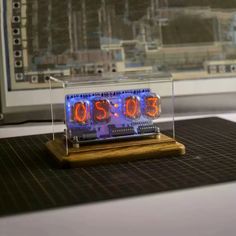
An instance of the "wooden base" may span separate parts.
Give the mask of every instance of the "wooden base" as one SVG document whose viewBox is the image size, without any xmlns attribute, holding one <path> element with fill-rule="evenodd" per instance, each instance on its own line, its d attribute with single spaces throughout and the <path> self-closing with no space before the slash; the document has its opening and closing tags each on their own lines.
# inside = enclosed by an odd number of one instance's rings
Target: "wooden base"
<svg viewBox="0 0 236 236">
<path fill-rule="evenodd" d="M 78 148 L 69 148 L 69 155 L 66 155 L 64 141 L 61 139 L 57 139 L 49 141 L 46 145 L 47 147 L 61 167 L 77 167 L 93 165 L 105 163 L 111 163 L 125 161 L 130 161 L 140 159 L 154 158 L 159 156 L 176 155 L 185 155 L 185 146 L 182 144 L 177 142 L 173 139 L 165 135 L 161 134 L 155 138 L 149 138 L 134 140 L 121 141 L 115 142 L 85 145 Z"/>
</svg>

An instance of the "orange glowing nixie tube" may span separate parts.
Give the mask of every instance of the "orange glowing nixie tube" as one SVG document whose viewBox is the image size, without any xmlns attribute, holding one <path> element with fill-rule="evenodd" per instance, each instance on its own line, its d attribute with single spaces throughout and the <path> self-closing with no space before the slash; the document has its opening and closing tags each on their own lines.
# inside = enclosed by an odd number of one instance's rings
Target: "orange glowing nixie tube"
<svg viewBox="0 0 236 236">
<path fill-rule="evenodd" d="M 73 111 L 73 115 L 74 121 L 80 124 L 84 124 L 87 123 L 88 120 L 90 116 L 89 115 L 89 107 L 88 103 L 84 102 L 79 102 L 75 103 Z"/>
<path fill-rule="evenodd" d="M 144 98 L 145 102 L 145 115 L 151 118 L 157 118 L 160 114 L 160 100 L 158 96 L 148 96 Z"/>
<path fill-rule="evenodd" d="M 135 96 L 130 96 L 125 99 L 124 110 L 124 115 L 128 118 L 132 119 L 136 119 L 140 117 L 141 115 L 140 101 L 139 97 Z"/>
<path fill-rule="evenodd" d="M 95 122 L 108 122 L 110 120 L 111 116 L 110 108 L 110 104 L 109 100 L 105 99 L 101 99 L 99 100 L 95 100 L 93 103 L 93 118 Z"/>
</svg>

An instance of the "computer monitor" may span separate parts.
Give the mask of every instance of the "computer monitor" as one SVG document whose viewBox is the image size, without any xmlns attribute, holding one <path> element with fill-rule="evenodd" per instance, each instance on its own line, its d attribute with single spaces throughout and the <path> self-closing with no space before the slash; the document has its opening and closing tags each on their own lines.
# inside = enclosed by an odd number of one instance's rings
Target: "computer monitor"
<svg viewBox="0 0 236 236">
<path fill-rule="evenodd" d="M 176 95 L 182 96 L 204 94 L 218 94 L 229 93 L 233 95 L 236 90 L 236 86 L 233 79 L 236 75 L 236 2 L 232 0 L 226 1 L 208 0 L 204 1 L 190 0 L 150 0 L 146 1 L 140 0 L 96 0 L 1 0 L 1 49 L 0 53 L 2 110 L 6 113 L 29 111 L 46 108 L 50 101 L 47 80 L 48 76 L 53 76 L 59 78 L 88 76 L 94 76 L 101 80 L 105 74 L 113 75 L 128 73 L 145 73 L 169 71 L 172 73 L 177 85 Z M 224 96 L 220 98 L 220 106 L 228 106 L 228 101 L 222 104 Z M 190 101 L 182 98 L 181 104 Z M 201 79 L 197 92 L 195 87 Z M 212 78 L 216 79 L 215 82 L 208 82 Z M 202 106 L 211 100 L 207 99 Z"/>
</svg>

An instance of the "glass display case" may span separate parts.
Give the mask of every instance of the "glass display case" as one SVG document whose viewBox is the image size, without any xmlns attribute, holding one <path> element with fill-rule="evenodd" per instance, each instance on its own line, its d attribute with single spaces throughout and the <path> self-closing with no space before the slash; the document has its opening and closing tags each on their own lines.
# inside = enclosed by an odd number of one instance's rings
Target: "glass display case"
<svg viewBox="0 0 236 236">
<path fill-rule="evenodd" d="M 64 162 L 69 160 L 86 163 L 91 156 L 86 159 L 85 157 L 90 152 L 94 153 L 93 160 L 98 158 L 98 162 L 106 160 L 113 160 L 118 149 L 120 151 L 116 158 L 121 160 L 124 153 L 130 157 L 131 151 L 133 155 L 142 145 L 147 153 L 146 147 L 151 147 L 151 153 L 154 149 L 159 150 L 163 149 L 163 144 L 176 143 L 175 138 L 174 113 L 174 97 L 173 82 L 170 74 L 164 73 L 159 73 L 131 74 L 126 73 L 115 76 L 103 76 L 99 78 L 94 76 L 89 77 L 73 78 L 61 80 L 54 77 L 49 77 L 50 94 L 51 98 L 52 132 L 53 134 L 48 146 L 55 156 Z M 62 102 L 64 105 L 64 134 L 59 134 L 55 133 L 54 122 L 60 114 L 58 114 L 57 106 Z M 173 147 L 178 152 L 183 152 L 183 147 Z M 146 154 L 139 150 L 136 156 Z M 54 85 L 58 88 L 64 89 L 53 89 Z M 170 146 L 166 150 L 168 154 Z M 164 155 L 165 151 L 160 153 Z"/>
</svg>

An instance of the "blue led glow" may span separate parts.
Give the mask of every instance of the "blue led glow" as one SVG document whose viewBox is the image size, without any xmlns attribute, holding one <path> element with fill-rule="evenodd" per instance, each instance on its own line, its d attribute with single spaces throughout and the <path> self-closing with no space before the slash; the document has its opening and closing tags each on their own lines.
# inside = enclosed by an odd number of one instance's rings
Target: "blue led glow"
<svg viewBox="0 0 236 236">
<path fill-rule="evenodd" d="M 66 117 L 66 124 L 69 129 L 74 129 L 81 130 L 85 129 L 88 131 L 96 130 L 99 138 L 109 133 L 109 127 L 113 126 L 117 128 L 124 127 L 133 127 L 137 128 L 139 124 L 146 124 L 148 125 L 153 124 L 153 119 L 149 117 L 145 114 L 145 98 L 152 96 L 158 96 L 149 90 L 151 89 L 139 89 L 135 90 L 116 91 L 96 93 L 78 94 L 74 94 L 66 95 L 65 99 Z M 125 110 L 125 99 L 135 97 L 140 101 L 140 107 L 136 108 L 140 110 L 140 116 L 132 118 L 127 116 Z M 79 103 L 86 104 L 86 114 L 84 112 L 84 107 L 80 105 L 80 110 L 77 109 L 77 111 L 81 117 L 85 118 L 85 114 L 86 116 L 86 122 L 77 122 L 75 118 L 75 106 Z M 103 100 L 109 101 L 109 108 L 101 103 L 97 105 L 99 105 L 97 109 L 94 106 L 95 102 Z M 106 117 L 100 121 L 93 117 L 96 115 L 101 118 Z M 137 109 L 132 107 L 128 109 Z"/>
</svg>

